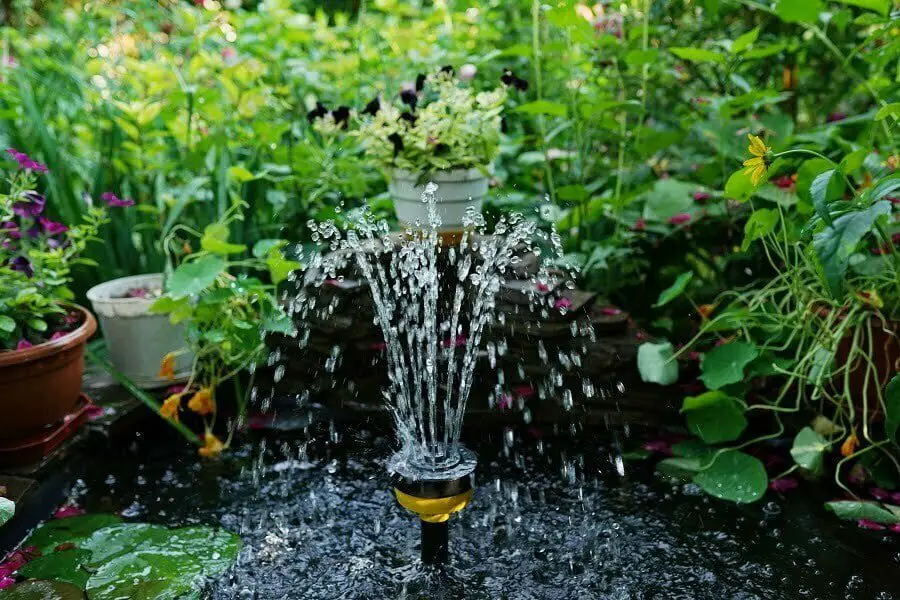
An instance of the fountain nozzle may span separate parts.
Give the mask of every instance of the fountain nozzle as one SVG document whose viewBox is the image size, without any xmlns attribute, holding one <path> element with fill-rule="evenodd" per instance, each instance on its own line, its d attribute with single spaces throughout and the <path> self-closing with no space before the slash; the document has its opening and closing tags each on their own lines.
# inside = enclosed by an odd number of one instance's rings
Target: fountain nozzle
<svg viewBox="0 0 900 600">
<path fill-rule="evenodd" d="M 447 469 L 425 469 L 412 465 L 399 453 L 390 460 L 389 467 L 395 495 L 399 504 L 419 517 L 421 522 L 421 557 L 424 564 L 442 564 L 448 561 L 449 530 L 448 522 L 451 515 L 462 510 L 471 500 L 474 490 L 474 471 L 476 463 L 475 454 L 463 448 L 460 452 L 460 461 Z"/>
</svg>

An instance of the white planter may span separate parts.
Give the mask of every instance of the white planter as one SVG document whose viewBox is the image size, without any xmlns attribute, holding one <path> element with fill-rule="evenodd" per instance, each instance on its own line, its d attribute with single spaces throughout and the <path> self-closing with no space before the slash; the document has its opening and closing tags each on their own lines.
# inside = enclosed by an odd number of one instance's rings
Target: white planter
<svg viewBox="0 0 900 600">
<path fill-rule="evenodd" d="M 168 315 L 151 314 L 149 310 L 156 298 L 122 298 L 130 289 L 141 288 L 157 289 L 162 286 L 163 274 L 147 274 L 116 279 L 93 287 L 86 293 L 98 318 L 108 347 L 110 360 L 115 368 L 132 380 L 143 389 L 159 387 L 186 380 L 189 376 L 193 357 L 187 354 L 178 355 L 175 362 L 175 380 L 165 379 L 158 376 L 161 360 L 167 353 L 185 348 L 185 328 L 183 324 L 175 325 L 170 323 Z"/>
<path fill-rule="evenodd" d="M 472 207 L 477 214 L 481 214 L 483 202 L 488 190 L 488 179 L 479 169 L 459 169 L 447 171 L 437 171 L 429 177 L 428 182 L 434 182 L 438 187 L 435 193 L 435 207 L 440 223 L 439 231 L 455 231 L 463 229 L 467 208 Z M 428 205 L 423 199 L 426 184 L 417 185 L 418 174 L 396 169 L 389 184 L 389 190 L 395 204 L 395 211 L 398 219 L 402 224 L 426 226 L 429 224 Z"/>
</svg>

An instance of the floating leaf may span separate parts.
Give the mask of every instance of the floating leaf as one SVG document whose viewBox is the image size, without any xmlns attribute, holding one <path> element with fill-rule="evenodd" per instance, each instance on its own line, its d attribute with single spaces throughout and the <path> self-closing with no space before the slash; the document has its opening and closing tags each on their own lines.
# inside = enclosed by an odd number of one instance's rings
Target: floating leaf
<svg viewBox="0 0 900 600">
<path fill-rule="evenodd" d="M 23 542 L 21 546 L 35 546 L 44 554 L 49 554 L 59 545 L 65 543 L 72 543 L 78 546 L 92 535 L 95 531 L 121 522 L 121 518 L 108 514 L 90 514 L 48 521 L 39 527 Z"/>
<path fill-rule="evenodd" d="M 661 293 L 654 307 L 660 307 L 667 304 L 682 294 L 693 277 L 693 271 L 688 271 L 679 275 L 674 283 L 668 288 Z"/>
<path fill-rule="evenodd" d="M 828 448 L 828 444 L 824 438 L 810 427 L 803 427 L 794 438 L 793 445 L 790 451 L 791 455 L 796 463 L 807 470 L 817 473 L 821 471 L 824 451 Z"/>
<path fill-rule="evenodd" d="M 84 568 L 90 561 L 92 555 L 89 551 L 78 548 L 72 548 L 61 550 L 56 550 L 27 562 L 17 570 L 17 574 L 30 579 L 41 579 L 61 581 L 84 588 L 90 576 L 90 572 Z"/>
<path fill-rule="evenodd" d="M 637 359 L 637 364 L 641 379 L 645 382 L 663 385 L 670 385 L 678 381 L 678 364 L 674 357 L 674 350 L 672 344 L 668 342 L 658 343 L 645 342 L 638 348 Z"/>
<path fill-rule="evenodd" d="M 744 376 L 744 368 L 759 355 L 759 351 L 755 346 L 747 342 L 735 341 L 717 347 L 705 354 L 701 362 L 701 368 L 702 374 L 700 378 L 709 389 L 715 390 L 727 385 L 742 381 Z"/>
<path fill-rule="evenodd" d="M 768 483 L 768 477 L 762 463 L 756 458 L 736 450 L 726 450 L 717 456 L 712 464 L 707 468 L 697 473 L 693 480 L 707 493 L 718 498 L 738 503 L 749 503 L 760 499 L 765 493 Z"/>
<path fill-rule="evenodd" d="M 748 424 L 742 406 L 739 400 L 720 391 L 710 391 L 698 396 L 684 398 L 681 411 L 685 416 L 689 430 L 708 444 L 713 444 L 737 440 Z"/>
</svg>

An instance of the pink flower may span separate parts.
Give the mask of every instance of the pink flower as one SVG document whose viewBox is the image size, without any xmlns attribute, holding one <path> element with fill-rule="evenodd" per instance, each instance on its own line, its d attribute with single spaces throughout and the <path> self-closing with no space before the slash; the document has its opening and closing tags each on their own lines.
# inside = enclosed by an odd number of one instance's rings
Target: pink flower
<svg viewBox="0 0 900 600">
<path fill-rule="evenodd" d="M 891 494 L 891 499 L 892 503 L 896 504 L 900 504 L 900 492 L 895 492 Z"/>
<path fill-rule="evenodd" d="M 95 404 L 91 404 L 86 407 L 85 411 L 89 419 L 92 420 L 102 417 L 105 413 L 105 409 L 101 406 Z"/>
<path fill-rule="evenodd" d="M 507 410 L 513 407 L 513 401 L 514 400 L 512 396 L 508 394 L 503 394 L 500 398 L 498 403 L 498 407 L 504 410 Z"/>
<path fill-rule="evenodd" d="M 635 338 L 642 341 L 643 340 L 647 339 L 647 333 L 641 330 L 638 330 L 635 334 Z"/>
<path fill-rule="evenodd" d="M 671 445 L 668 441 L 659 439 L 661 440 L 651 440 L 644 443 L 642 446 L 646 451 L 660 453 L 671 457 L 672 452 Z"/>
<path fill-rule="evenodd" d="M 554 308 L 562 310 L 570 309 L 573 304 L 571 300 L 567 298 L 558 298 L 554 304 Z"/>
<path fill-rule="evenodd" d="M 236 58 L 237 54 L 236 50 L 233 47 L 229 46 L 222 49 L 220 53 L 222 57 L 226 62 Z"/>
<path fill-rule="evenodd" d="M 21 169 L 30 170 L 41 173 L 49 171 L 48 170 L 47 166 L 32 159 L 26 154 L 18 151 L 12 148 L 8 148 L 7 152 L 19 165 Z"/>
<path fill-rule="evenodd" d="M 538 282 L 536 285 L 536 289 L 541 292 L 545 292 L 549 291 L 550 288 L 548 284 L 542 282 Z"/>
<path fill-rule="evenodd" d="M 117 207 L 119 208 L 132 206 L 136 203 L 132 198 L 125 199 L 121 199 L 111 192 L 105 192 L 101 195 L 101 199 L 106 202 L 108 206 L 113 207 Z"/>
<path fill-rule="evenodd" d="M 182 385 L 177 385 L 169 386 L 166 391 L 166 397 L 176 394 L 180 394 L 184 393 L 186 389 L 186 385 L 180 384 Z"/>
<path fill-rule="evenodd" d="M 894 533 L 900 533 L 900 524 L 894 524 L 888 527 L 888 529 Z"/>
<path fill-rule="evenodd" d="M 16 350 L 19 351 L 28 349 L 32 347 L 33 345 L 32 343 L 25 339 L 20 339 L 17 344 L 16 346 Z"/>
<path fill-rule="evenodd" d="M 846 113 L 837 111 L 829 114 L 827 117 L 825 122 L 836 122 L 841 121 L 847 118 Z"/>
<path fill-rule="evenodd" d="M 698 202 L 704 202 L 710 199 L 711 195 L 704 191 L 698 191 L 693 194 L 693 199 Z"/>
<path fill-rule="evenodd" d="M 890 498 L 891 494 L 887 491 L 877 487 L 875 487 L 870 490 L 870 492 L 873 498 L 880 501 L 884 501 Z"/>
<path fill-rule="evenodd" d="M 635 223 L 633 228 L 637 231 L 644 231 L 646 227 L 646 223 L 645 219 L 641 218 L 639 218 Z"/>
<path fill-rule="evenodd" d="M 774 180 L 773 183 L 778 187 L 782 189 L 789 189 L 793 187 L 795 183 L 793 177 L 790 175 L 782 175 Z"/>
<path fill-rule="evenodd" d="M 799 485 L 796 479 L 789 477 L 780 477 L 782 478 L 775 479 L 770 482 L 768 486 L 770 490 L 779 493 L 784 493 L 791 490 L 796 489 Z"/>
<path fill-rule="evenodd" d="M 385 342 L 376 342 L 372 344 L 368 347 L 372 350 L 381 351 L 385 350 L 387 346 Z"/>
<path fill-rule="evenodd" d="M 600 309 L 601 314 L 608 316 L 613 316 L 617 315 L 622 314 L 622 310 L 615 307 L 607 306 Z"/>
<path fill-rule="evenodd" d="M 79 507 L 73 506 L 63 506 L 56 510 L 53 516 L 56 519 L 61 519 L 68 518 L 85 514 L 85 510 Z"/>
<path fill-rule="evenodd" d="M 868 519 L 859 519 L 857 524 L 859 528 L 876 531 L 880 531 L 885 529 L 885 526 L 883 525 Z"/>
<path fill-rule="evenodd" d="M 57 235 L 68 231 L 68 227 L 62 223 L 56 222 L 42 216 L 39 221 L 44 231 L 49 235 Z"/>
<path fill-rule="evenodd" d="M 16 583 L 16 579 L 8 576 L 0 576 L 0 590 L 11 586 Z"/>
<path fill-rule="evenodd" d="M 62 331 L 57 331 L 52 334 L 50 338 L 51 341 L 60 339 L 68 335 L 68 332 Z"/>
<path fill-rule="evenodd" d="M 677 226 L 689 222 L 691 219 L 691 215 L 687 213 L 680 213 L 675 215 L 668 219 L 668 223 Z"/>
<path fill-rule="evenodd" d="M 884 255 L 889 253 L 889 250 L 887 246 L 880 246 L 876 247 L 872 247 L 870 250 L 873 255 Z"/>
</svg>

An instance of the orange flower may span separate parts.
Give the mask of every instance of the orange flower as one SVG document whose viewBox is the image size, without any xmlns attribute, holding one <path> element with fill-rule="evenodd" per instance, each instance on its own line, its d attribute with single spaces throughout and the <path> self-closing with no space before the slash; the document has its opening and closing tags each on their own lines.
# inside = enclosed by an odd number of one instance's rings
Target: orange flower
<svg viewBox="0 0 900 600">
<path fill-rule="evenodd" d="M 708 319 L 712 313 L 713 313 L 717 306 L 716 304 L 705 304 L 699 306 L 698 309 L 699 314 L 705 319 Z"/>
<path fill-rule="evenodd" d="M 218 456 L 225 448 L 225 445 L 214 435 L 210 433 L 206 433 L 204 437 L 204 446 L 198 450 L 200 456 L 207 458 Z"/>
<path fill-rule="evenodd" d="M 175 364 L 175 354 L 172 351 L 164 356 L 161 362 L 158 377 L 172 380 L 175 376 L 174 368 Z"/>
<path fill-rule="evenodd" d="M 210 389 L 205 387 L 197 391 L 188 402 L 188 408 L 198 414 L 203 415 L 207 415 L 213 413 L 215 410 L 215 404 Z"/>
<path fill-rule="evenodd" d="M 165 400 L 159 410 L 159 414 L 164 418 L 174 421 L 178 421 L 179 417 L 178 413 L 180 408 L 181 394 L 172 394 Z"/>
<path fill-rule="evenodd" d="M 855 433 L 852 433 L 846 438 L 841 447 L 841 452 L 842 456 L 846 457 L 850 456 L 855 453 L 859 445 L 859 441 Z"/>
</svg>

